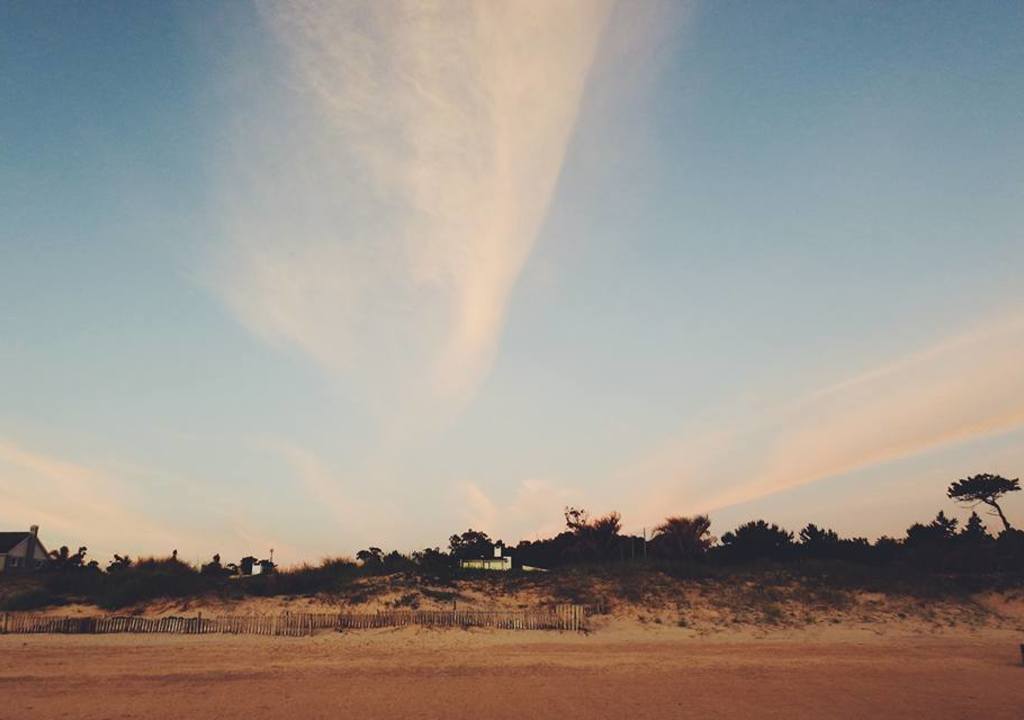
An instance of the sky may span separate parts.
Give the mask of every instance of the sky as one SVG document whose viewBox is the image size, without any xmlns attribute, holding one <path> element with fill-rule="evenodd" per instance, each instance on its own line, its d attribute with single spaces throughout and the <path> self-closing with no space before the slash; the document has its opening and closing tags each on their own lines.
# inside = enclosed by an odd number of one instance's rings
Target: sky
<svg viewBox="0 0 1024 720">
<path fill-rule="evenodd" d="M 286 565 L 378 546 L 406 550 L 446 544 L 448 535 L 472 527 L 512 542 L 559 531 L 566 505 L 622 513 L 625 531 L 649 533 L 665 516 L 709 512 L 715 535 L 760 516 L 795 530 L 809 522 L 871 539 L 957 509 L 944 496 L 949 482 L 981 471 L 1020 477 L 1024 457 L 1024 5 L 1004 2 L 518 2 L 186 3 L 5 3 L 0 14 L 0 530 L 40 525 L 44 544 L 88 545 L 93 556 L 170 553 L 192 560 L 269 552 Z M 1011 497 L 1004 508 L 1024 525 L 1024 499 Z"/>
</svg>

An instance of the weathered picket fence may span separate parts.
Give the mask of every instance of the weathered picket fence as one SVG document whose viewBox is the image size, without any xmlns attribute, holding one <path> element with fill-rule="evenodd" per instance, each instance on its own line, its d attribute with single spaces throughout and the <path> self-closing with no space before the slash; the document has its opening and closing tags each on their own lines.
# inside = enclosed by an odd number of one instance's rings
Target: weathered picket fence
<svg viewBox="0 0 1024 720">
<path fill-rule="evenodd" d="M 69 634 L 155 633 L 168 634 L 220 634 L 294 636 L 312 635 L 317 630 L 367 629 L 411 626 L 468 628 L 483 627 L 516 630 L 556 630 L 581 632 L 587 630 L 587 619 L 594 611 L 583 605 L 558 605 L 536 609 L 484 611 L 478 610 L 386 610 L 373 613 L 286 613 L 278 615 L 253 615 L 205 617 L 200 613 L 193 617 L 169 617 L 151 618 L 139 616 L 71 617 L 48 616 L 26 613 L 4 613 L 0 622 L 0 634 L 23 634 L 46 633 Z"/>
</svg>

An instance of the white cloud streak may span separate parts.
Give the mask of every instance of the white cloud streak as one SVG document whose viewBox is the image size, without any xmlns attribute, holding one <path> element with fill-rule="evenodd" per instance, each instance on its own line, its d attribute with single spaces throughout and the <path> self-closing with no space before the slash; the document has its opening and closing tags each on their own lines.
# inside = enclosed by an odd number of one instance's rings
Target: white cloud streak
<svg viewBox="0 0 1024 720">
<path fill-rule="evenodd" d="M 748 502 L 812 482 L 927 452 L 940 447 L 1024 427 L 1024 374 L 1020 370 L 1024 352 L 1024 316 L 1009 317 L 956 336 L 805 396 L 787 406 L 760 414 L 753 425 L 743 417 L 719 424 L 698 437 L 682 440 L 624 473 L 649 488 L 636 514 L 653 519 L 667 512 L 704 512 Z"/>
<path fill-rule="evenodd" d="M 253 111 L 235 122 L 234 154 L 223 200 L 226 241 L 221 247 L 214 285 L 240 320 L 262 338 L 299 349 L 332 375 L 365 387 L 378 413 L 405 414 L 413 403 L 456 408 L 468 400 L 491 366 L 513 287 L 534 245 L 553 193 L 576 120 L 586 78 L 611 7 L 603 0 L 516 3 L 476 2 L 292 3 L 265 7 L 263 18 L 287 68 L 285 85 L 256 98 Z"/>
</svg>

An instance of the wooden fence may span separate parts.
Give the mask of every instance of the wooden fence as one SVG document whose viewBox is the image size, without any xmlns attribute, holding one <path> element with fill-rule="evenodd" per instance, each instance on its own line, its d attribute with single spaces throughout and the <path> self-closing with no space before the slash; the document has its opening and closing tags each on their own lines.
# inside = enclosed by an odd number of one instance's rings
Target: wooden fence
<svg viewBox="0 0 1024 720">
<path fill-rule="evenodd" d="M 279 615 L 258 615 L 205 617 L 200 613 L 193 617 L 172 617 L 150 618 L 139 616 L 72 617 L 45 616 L 27 613 L 4 613 L 0 622 L 0 634 L 56 633 L 61 634 L 159 633 L 168 634 L 220 634 L 294 636 L 312 635 L 316 630 L 342 630 L 413 626 L 436 627 L 485 627 L 518 630 L 537 630 L 586 631 L 591 608 L 580 605 L 559 605 L 551 607 L 527 610 L 493 611 L 465 610 L 438 611 L 422 610 L 387 610 L 374 613 L 287 613 Z"/>
</svg>

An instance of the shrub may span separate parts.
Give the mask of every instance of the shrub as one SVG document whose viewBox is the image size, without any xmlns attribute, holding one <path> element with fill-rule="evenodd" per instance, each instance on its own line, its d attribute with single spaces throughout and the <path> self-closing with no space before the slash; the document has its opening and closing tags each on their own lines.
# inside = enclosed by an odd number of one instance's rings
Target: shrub
<svg viewBox="0 0 1024 720">
<path fill-rule="evenodd" d="M 359 566 L 349 560 L 341 558 L 324 559 L 319 566 L 304 565 L 294 569 L 279 571 L 266 575 L 257 576 L 246 582 L 244 589 L 248 593 L 261 596 L 292 595 L 309 595 L 321 592 L 337 592 L 350 585 L 360 572 Z"/>
<path fill-rule="evenodd" d="M 763 520 L 745 523 L 733 531 L 725 533 L 722 537 L 724 555 L 731 562 L 748 562 L 760 559 L 783 559 L 789 556 L 793 543 L 793 533 L 787 531 L 774 524 L 770 524 Z"/>
<path fill-rule="evenodd" d="M 97 605 L 106 609 L 116 609 L 162 598 L 177 598 L 203 595 L 215 588 L 216 584 L 209 578 L 193 572 L 187 574 L 163 571 L 130 571 L 126 570 L 106 576 L 103 586 L 94 599 Z"/>
<path fill-rule="evenodd" d="M 20 591 L 6 597 L 0 604 L 0 609 L 7 611 L 23 611 L 41 608 L 61 603 L 61 598 L 52 594 L 48 589 L 38 587 Z"/>
</svg>

